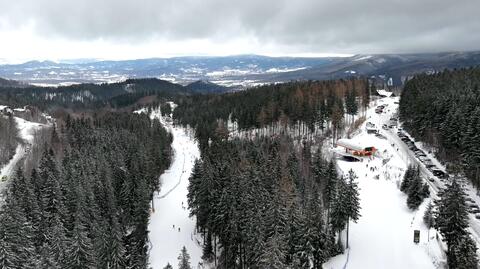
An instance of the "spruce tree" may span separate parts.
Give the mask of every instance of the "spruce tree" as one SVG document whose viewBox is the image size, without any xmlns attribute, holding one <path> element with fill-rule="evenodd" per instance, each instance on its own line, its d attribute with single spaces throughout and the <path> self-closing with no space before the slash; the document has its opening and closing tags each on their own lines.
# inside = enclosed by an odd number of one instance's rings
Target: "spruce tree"
<svg viewBox="0 0 480 269">
<path fill-rule="evenodd" d="M 347 236 L 346 247 L 349 248 L 349 224 L 350 220 L 356 222 L 360 217 L 360 205 L 359 192 L 358 183 L 354 180 L 358 178 L 352 169 L 350 169 L 347 176 L 348 177 L 347 181 L 346 192 L 347 190 L 345 204 L 347 212 Z"/>
<path fill-rule="evenodd" d="M 190 260 L 190 256 L 187 251 L 186 247 L 184 246 L 181 250 L 181 251 L 178 257 L 178 262 L 179 260 L 178 267 L 180 269 L 191 269 Z"/>
<path fill-rule="evenodd" d="M 452 268 L 457 268 L 458 264 L 460 250 L 467 250 L 471 248 L 467 238 L 469 235 L 467 230 L 468 226 L 468 214 L 464 191 L 455 177 L 447 187 L 446 191 L 442 193 L 440 199 L 437 203 L 438 212 L 436 212 L 435 219 L 435 225 L 442 235 L 447 244 L 448 249 L 447 252 L 447 259 Z"/>
<path fill-rule="evenodd" d="M 455 244 L 450 250 L 448 256 L 447 254 L 449 268 L 466 269 L 474 269 L 478 268 L 477 247 L 475 241 L 468 234 L 458 239 L 459 240 Z"/>
</svg>

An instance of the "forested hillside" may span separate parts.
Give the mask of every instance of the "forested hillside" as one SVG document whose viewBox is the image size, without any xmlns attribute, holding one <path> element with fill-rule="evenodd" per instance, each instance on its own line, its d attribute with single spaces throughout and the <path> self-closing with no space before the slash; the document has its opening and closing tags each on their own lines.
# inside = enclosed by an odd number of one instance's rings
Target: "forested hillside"
<svg viewBox="0 0 480 269">
<path fill-rule="evenodd" d="M 448 70 L 432 75 L 418 75 L 407 83 L 401 97 L 400 106 L 400 118 L 404 122 L 404 126 L 414 137 L 438 148 L 437 156 L 448 163 L 448 168 L 453 172 L 464 171 L 478 189 L 480 185 L 480 153 L 479 148 L 480 140 L 480 67 L 467 69 Z"/>
<path fill-rule="evenodd" d="M 345 114 L 357 115 L 360 106 L 367 106 L 369 102 L 369 88 L 366 80 L 337 80 L 333 81 L 316 81 L 294 82 L 261 86 L 244 91 L 219 95 L 199 95 L 182 97 L 178 97 L 178 106 L 174 112 L 174 117 L 179 123 L 195 127 L 197 137 L 203 145 L 214 135 L 213 131 L 217 128 L 219 119 L 226 123 L 229 119 L 238 124 L 239 129 L 261 128 L 265 127 L 274 128 L 299 122 L 305 123 L 301 126 L 312 131 L 316 125 L 322 130 L 328 128 L 332 125 L 334 132 L 339 130 Z"/>
<path fill-rule="evenodd" d="M 335 164 L 324 160 L 320 149 L 313 158 L 311 148 L 307 143 L 303 148 L 294 147 L 292 141 L 285 136 L 273 139 L 237 140 L 230 141 L 219 139 L 214 141 L 202 153 L 202 159 L 195 164 L 189 187 L 189 205 L 192 214 L 197 217 L 197 224 L 205 239 L 204 258 L 223 268 L 312 268 L 320 268 L 327 259 L 343 250 L 342 246 L 336 244 L 334 235 L 344 229 L 349 218 L 355 220 L 359 217 L 358 213 L 359 207 L 355 194 L 357 188 L 355 184 L 338 175 Z M 215 251 L 219 247 L 221 254 Z"/>
<path fill-rule="evenodd" d="M 204 94 L 215 93 L 223 93 L 228 91 L 232 89 L 232 88 L 227 87 L 219 85 L 216 84 L 209 81 L 199 80 L 185 86 L 188 90 L 192 92 Z"/>
<path fill-rule="evenodd" d="M 38 166 L 31 171 L 18 170 L 17 174 L 11 180 L 5 202 L 0 213 L 0 268 L 146 268 L 148 247 L 147 242 L 149 211 L 153 191 L 157 189 L 159 175 L 169 166 L 171 137 L 157 120 L 152 121 L 145 115 L 105 112 L 90 117 L 74 118 L 67 117 L 52 135 L 48 150 L 44 154 Z"/>
<path fill-rule="evenodd" d="M 34 105 L 44 109 L 51 109 L 57 107 L 82 109 L 87 108 L 99 108 L 107 106 L 116 107 L 122 107 L 133 104 L 141 98 L 145 96 L 154 95 L 158 95 L 162 97 L 170 97 L 180 94 L 186 94 L 190 91 L 181 85 L 158 79 L 129 79 L 125 81 L 117 83 L 91 84 L 81 84 L 68 86 L 54 87 L 36 87 L 32 86 L 20 89 L 11 87 L 0 88 L 0 101 L 15 107 L 19 107 L 27 105 Z"/>
<path fill-rule="evenodd" d="M 18 131 L 16 123 L 13 116 L 3 116 L 0 112 L 0 168 L 4 164 L 14 155 L 16 147 L 18 143 Z"/>
<path fill-rule="evenodd" d="M 350 114 L 352 118 L 359 113 L 360 106 L 367 106 L 369 101 L 369 88 L 366 80 L 339 80 L 319 82 L 310 81 L 261 86 L 245 91 L 220 95 L 194 96 L 180 97 L 174 112 L 174 119 L 181 124 L 188 124 L 195 128 L 197 137 L 200 141 L 202 156 L 195 165 L 190 181 L 188 199 L 191 214 L 196 216 L 198 226 L 205 240 L 203 250 L 204 258 L 223 268 L 312 268 L 320 268 L 327 259 L 343 251 L 344 247 L 338 239 L 350 220 L 356 220 L 360 217 L 359 212 L 358 188 L 354 180 L 356 174 L 338 175 L 335 162 L 326 159 L 320 145 L 314 145 L 314 151 L 310 141 L 296 143 L 285 133 L 251 139 L 229 138 L 228 132 L 222 124 L 230 120 L 237 123 L 239 129 L 264 128 L 277 128 L 276 124 L 290 125 L 303 122 L 302 128 L 313 130 L 315 125 L 325 129 L 343 128 L 344 114 Z"/>
</svg>

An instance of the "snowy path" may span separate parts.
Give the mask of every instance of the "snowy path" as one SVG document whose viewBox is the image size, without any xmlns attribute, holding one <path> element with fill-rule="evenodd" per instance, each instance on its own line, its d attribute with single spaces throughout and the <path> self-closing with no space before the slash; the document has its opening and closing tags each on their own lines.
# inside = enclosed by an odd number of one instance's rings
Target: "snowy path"
<svg viewBox="0 0 480 269">
<path fill-rule="evenodd" d="M 151 268 L 156 269 L 162 269 L 169 263 L 176 269 L 178 262 L 177 258 L 182 247 L 185 246 L 191 257 L 191 262 L 192 268 L 197 268 L 198 263 L 201 262 L 202 250 L 195 234 L 195 217 L 190 218 L 187 207 L 188 179 L 193 168 L 194 162 L 200 155 L 198 146 L 194 140 L 187 134 L 185 129 L 180 127 L 174 127 L 162 119 L 161 120 L 173 135 L 173 141 L 172 146 L 174 154 L 170 168 L 161 176 L 162 187 L 160 193 L 154 194 L 154 210 L 150 217 L 149 228 L 150 232 L 149 236 L 151 247 L 149 254 L 149 260 Z M 150 117 L 160 117 L 159 111 L 154 111 Z"/>
<path fill-rule="evenodd" d="M 419 268 L 423 269 L 438 268 L 438 261 L 442 256 L 438 242 L 434 239 L 428 240 L 427 234 L 428 232 L 422 220 L 426 202 L 416 211 L 409 210 L 406 205 L 406 195 L 399 191 L 397 185 L 401 179 L 410 160 L 403 152 L 397 151 L 397 147 L 387 140 L 379 138 L 372 134 L 368 134 L 364 131 L 365 123 L 361 133 L 352 138 L 361 143 L 375 146 L 379 151 L 379 156 L 371 160 L 367 158 L 362 162 L 352 162 L 338 161 L 338 167 L 346 174 L 351 168 L 356 172 L 360 189 L 361 211 L 361 219 L 356 223 L 350 222 L 350 248 L 345 254 L 334 257 L 324 264 L 325 269 L 358 268 L 381 269 L 386 268 L 399 269 L 407 268 L 412 269 Z M 384 98 L 384 102 L 388 103 L 388 108 L 391 112 L 379 115 L 374 112 L 375 106 L 367 112 L 367 120 L 381 127 L 397 108 L 394 102 L 398 98 Z M 413 230 L 421 230 L 421 240 L 418 245 L 413 243 Z M 341 237 L 345 240 L 345 234 Z M 433 232 L 429 235 L 433 237 Z"/>
<path fill-rule="evenodd" d="M 16 117 L 15 116 L 15 121 L 16 121 L 20 139 L 22 140 L 17 147 L 14 155 L 12 159 L 5 165 L 1 167 L 0 174 L 0 178 L 1 180 L 4 176 L 8 179 L 6 181 L 0 180 L 0 198 L 1 200 L 2 193 L 8 182 L 8 180 L 14 173 L 16 168 L 19 161 L 23 159 L 30 149 L 34 141 L 34 135 L 36 131 L 47 126 L 48 125 L 37 123 L 32 122 Z"/>
</svg>

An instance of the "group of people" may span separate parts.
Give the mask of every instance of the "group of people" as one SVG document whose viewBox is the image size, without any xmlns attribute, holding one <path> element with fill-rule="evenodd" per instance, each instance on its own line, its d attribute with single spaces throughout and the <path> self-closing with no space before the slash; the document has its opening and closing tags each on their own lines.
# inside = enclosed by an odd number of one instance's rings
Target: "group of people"
<svg viewBox="0 0 480 269">
<path fill-rule="evenodd" d="M 186 207 L 184 206 L 184 202 L 182 200 L 181 205 L 183 210 L 184 209 L 185 211 Z M 178 228 L 178 232 L 182 231 L 181 230 L 179 226 Z M 172 228 L 175 229 L 175 224 L 174 225 L 173 223 Z"/>
</svg>

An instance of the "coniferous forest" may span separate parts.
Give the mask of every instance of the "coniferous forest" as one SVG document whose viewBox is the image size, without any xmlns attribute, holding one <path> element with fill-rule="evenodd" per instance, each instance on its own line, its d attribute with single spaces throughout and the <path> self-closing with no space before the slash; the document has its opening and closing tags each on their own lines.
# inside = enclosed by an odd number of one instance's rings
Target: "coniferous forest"
<svg viewBox="0 0 480 269">
<path fill-rule="evenodd" d="M 301 149 L 294 147 L 292 141 L 285 137 L 274 139 L 236 140 L 214 139 L 209 148 L 202 152 L 202 159 L 196 163 L 190 180 L 188 200 L 191 213 L 197 217 L 197 225 L 205 240 L 202 257 L 223 268 L 313 268 L 322 268 L 322 264 L 330 257 L 343 251 L 344 246 L 334 240 L 346 226 L 349 219 L 355 221 L 360 217 L 359 212 L 358 190 L 355 183 L 337 174 L 335 163 L 324 160 L 319 149 L 314 155 L 309 144 L 305 144 Z M 217 253 L 216 249 L 221 249 L 221 253 Z"/>
<path fill-rule="evenodd" d="M 38 165 L 30 171 L 24 171 L 20 168 L 11 180 L 0 215 L 0 268 L 147 268 L 148 232 L 147 228 L 152 194 L 159 186 L 158 176 L 169 166 L 171 137 L 157 120 L 150 120 L 146 115 L 107 112 L 100 114 L 76 118 L 67 117 L 52 134 L 46 150 Z"/>
<path fill-rule="evenodd" d="M 318 81 L 301 81 L 261 86 L 244 91 L 220 95 L 206 95 L 186 96 L 177 98 L 178 107 L 174 110 L 174 117 L 180 124 L 189 125 L 196 129 L 196 135 L 202 147 L 214 135 L 214 131 L 217 129 L 219 120 L 226 122 L 230 120 L 237 123 L 240 130 L 246 130 L 254 128 L 267 128 L 273 130 L 281 129 L 286 126 L 301 123 L 300 129 L 314 132 L 316 126 L 320 131 L 329 130 L 335 135 L 342 129 L 345 113 L 353 117 L 359 113 L 359 107 L 367 107 L 370 101 L 370 87 L 367 80 L 361 79 L 350 79 L 346 80 Z"/>
<path fill-rule="evenodd" d="M 480 187 L 480 153 L 479 149 L 480 139 L 480 67 L 466 69 L 448 70 L 432 75 L 418 75 L 406 84 L 400 100 L 400 117 L 405 127 L 414 137 L 431 145 L 438 149 L 437 156 L 446 163 L 451 172 L 464 172 L 477 188 Z"/>
</svg>

